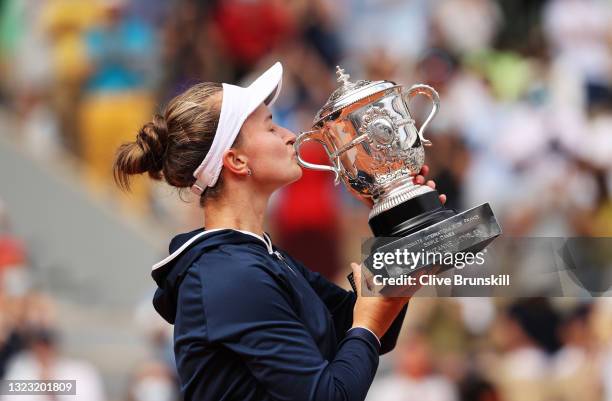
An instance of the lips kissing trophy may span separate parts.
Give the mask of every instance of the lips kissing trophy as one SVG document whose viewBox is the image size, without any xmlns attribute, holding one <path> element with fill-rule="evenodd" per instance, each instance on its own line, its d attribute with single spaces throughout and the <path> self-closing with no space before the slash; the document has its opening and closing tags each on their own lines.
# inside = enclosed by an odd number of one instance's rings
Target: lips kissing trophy
<svg viewBox="0 0 612 401">
<path fill-rule="evenodd" d="M 460 213 L 443 206 L 436 190 L 413 182 L 413 176 L 420 171 L 425 159 L 424 147 L 432 144 L 424 136 L 424 131 L 439 109 L 439 96 L 432 87 L 420 84 L 407 88 L 390 81 L 349 80 L 350 76 L 337 66 L 339 86 L 316 115 L 311 130 L 300 134 L 295 143 L 299 164 L 305 168 L 334 173 L 336 185 L 341 181 L 354 196 L 371 199 L 374 203 L 369 215 L 369 225 L 375 237 L 373 247 L 377 250 L 407 249 L 413 252 L 435 251 L 456 252 L 478 252 L 502 232 L 488 202 Z M 302 143 L 315 140 L 325 148 L 330 161 L 329 165 L 314 164 L 304 160 L 299 153 Z M 428 116 L 418 130 L 409 110 L 409 100 L 418 95 L 425 95 L 432 101 L 433 106 Z M 373 269 L 366 259 L 365 267 L 374 273 L 390 277 L 421 272 L 429 266 L 424 265 L 407 271 L 400 266 L 388 266 L 382 271 Z M 380 291 L 382 295 L 398 293 L 387 286 Z"/>
</svg>

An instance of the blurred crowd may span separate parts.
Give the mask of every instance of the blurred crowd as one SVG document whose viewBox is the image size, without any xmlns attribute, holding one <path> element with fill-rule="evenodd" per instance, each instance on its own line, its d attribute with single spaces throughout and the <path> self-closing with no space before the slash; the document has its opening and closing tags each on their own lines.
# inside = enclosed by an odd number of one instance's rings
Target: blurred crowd
<svg viewBox="0 0 612 401">
<path fill-rule="evenodd" d="M 149 345 L 151 356 L 140 360 L 120 360 L 118 355 L 113 355 L 115 367 L 122 371 L 122 363 L 132 367 L 129 377 L 118 386 L 110 386 L 103 379 L 103 372 L 96 366 L 101 361 L 90 361 L 67 354 L 64 339 L 66 327 L 62 327 L 57 300 L 47 292 L 44 285 L 39 278 L 26 243 L 14 233 L 9 214 L 0 199 L 0 380 L 73 380 L 77 395 L 36 395 L 0 393 L 0 401 L 43 401 L 54 400 L 105 401 L 110 400 L 133 401 L 178 401 L 178 390 L 173 359 L 171 355 L 171 332 L 168 326 L 161 324 L 161 318 L 155 318 L 149 301 L 145 312 L 142 305 L 134 307 L 134 322 L 143 334 L 141 340 Z M 120 397 L 113 397 L 107 387 L 119 387 Z"/>
<path fill-rule="evenodd" d="M 612 223 L 612 0 L 47 0 L 0 0 L 0 107 L 18 117 L 19 131 L 2 133 L 24 143 L 35 157 L 51 162 L 76 160 L 84 185 L 120 200 L 128 212 L 152 218 L 176 232 L 201 226 L 201 212 L 194 201 L 186 203 L 165 187 L 139 179 L 129 197 L 113 190 L 111 168 L 115 148 L 124 141 L 134 141 L 137 131 L 167 100 L 197 81 L 249 82 L 251 73 L 281 60 L 285 68 L 283 90 L 274 108 L 274 119 L 296 132 L 308 130 L 315 114 L 336 87 L 335 66 L 340 64 L 353 79 L 390 80 L 407 85 L 425 82 L 438 90 L 442 107 L 426 135 L 433 143 L 425 158 L 440 192 L 448 194 L 448 206 L 461 210 L 489 201 L 507 236 L 611 236 Z M 612 308 L 604 298 L 592 303 L 573 300 L 414 300 L 406 337 L 395 353 L 393 368 L 383 366 L 369 395 L 371 400 L 612 400 Z M 369 235 L 366 209 L 325 173 L 306 171 L 302 179 L 274 196 L 270 229 L 277 244 L 312 268 L 341 283 L 349 260 L 356 260 L 361 240 Z M 27 268 L 7 269 L 2 267 L 27 265 L 25 247 L 5 228 L 0 234 L 0 361 L 0 376 L 6 373 L 9 356 L 22 355 L 22 370 L 45 364 L 58 339 L 51 322 L 37 321 L 52 302 L 23 283 Z M 161 357 L 134 374 L 131 401 L 173 400 L 171 360 Z M 84 372 L 98 393 L 87 400 L 104 399 L 94 368 L 67 367 Z M 324 150 L 314 145 L 304 150 L 309 161 L 326 163 Z M 160 329 L 151 344 L 167 349 L 167 333 Z M 418 122 L 422 105 L 414 104 Z"/>
<path fill-rule="evenodd" d="M 583 303 L 561 298 L 527 298 L 518 300 L 478 298 L 439 299 L 434 302 L 427 298 L 415 298 L 410 302 L 412 307 L 404 337 L 393 355 L 389 373 L 377 375 L 367 400 L 468 400 L 481 401 L 504 400 L 610 400 L 610 369 L 612 358 L 610 344 L 612 325 L 612 306 L 608 299 Z"/>
</svg>

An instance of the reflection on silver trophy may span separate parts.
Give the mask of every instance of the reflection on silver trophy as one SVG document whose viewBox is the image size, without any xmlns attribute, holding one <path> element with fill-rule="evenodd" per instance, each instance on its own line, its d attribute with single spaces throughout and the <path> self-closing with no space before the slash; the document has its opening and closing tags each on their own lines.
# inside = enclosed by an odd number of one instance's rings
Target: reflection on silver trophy
<svg viewBox="0 0 612 401">
<path fill-rule="evenodd" d="M 416 85 L 405 91 L 403 87 L 388 81 L 373 82 L 361 80 L 353 83 L 349 81 L 349 76 L 338 67 L 338 80 L 342 85 L 331 96 L 323 108 L 317 113 L 314 123 L 314 130 L 303 133 L 298 137 L 296 145 L 298 149 L 304 141 L 313 140 L 321 142 L 327 151 L 332 166 L 315 165 L 299 158 L 301 165 L 308 168 L 335 172 L 337 180 L 341 179 L 349 189 L 358 196 L 371 197 L 375 203 L 370 215 L 372 218 L 407 200 L 434 190 L 427 186 L 414 184 L 411 176 L 419 172 L 424 162 L 424 145 L 430 145 L 430 141 L 424 138 L 424 132 L 431 119 L 437 114 L 439 106 L 439 97 L 434 89 L 426 85 Z M 427 119 L 418 131 L 407 106 L 408 99 L 419 94 L 427 95 L 432 101 L 433 107 Z"/>
<path fill-rule="evenodd" d="M 337 66 L 339 87 L 331 95 L 326 103 L 316 115 L 312 129 L 299 135 L 295 144 L 300 165 L 309 169 L 333 172 L 338 184 L 341 180 L 355 196 L 373 199 L 373 206 L 369 216 L 369 224 L 376 237 L 415 237 L 431 236 L 438 232 L 444 232 L 444 241 L 446 248 L 460 251 L 481 249 L 499 234 L 501 230 L 488 204 L 483 204 L 462 213 L 443 207 L 436 189 L 413 183 L 413 176 L 419 172 L 425 161 L 424 147 L 432 144 L 424 135 L 427 126 L 439 110 L 439 96 L 432 87 L 421 84 L 406 88 L 391 81 L 376 81 L 358 80 L 351 83 L 349 75 Z M 300 154 L 301 145 L 309 141 L 316 141 L 324 147 L 329 158 L 330 165 L 313 164 L 303 159 Z M 428 96 L 434 106 L 419 129 L 409 110 L 409 100 L 418 95 Z M 455 233 L 462 238 L 473 237 L 470 242 L 462 242 L 459 238 L 453 239 L 449 232 Z M 463 221 L 470 222 L 469 228 Z"/>
</svg>

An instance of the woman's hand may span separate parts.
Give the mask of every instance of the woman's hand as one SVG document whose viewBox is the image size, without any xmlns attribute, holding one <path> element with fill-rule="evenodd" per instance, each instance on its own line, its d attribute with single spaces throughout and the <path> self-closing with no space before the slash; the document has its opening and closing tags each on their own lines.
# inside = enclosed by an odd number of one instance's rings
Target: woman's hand
<svg viewBox="0 0 612 401">
<path fill-rule="evenodd" d="M 362 288 L 362 274 L 361 266 L 355 263 L 351 263 L 357 294 L 357 299 L 354 306 L 353 317 L 353 327 L 361 327 L 369 329 L 380 339 L 386 332 L 403 307 L 409 301 L 410 297 L 384 297 L 380 295 L 372 296 L 362 296 L 361 292 Z M 366 281 L 363 285 L 368 285 L 369 289 L 371 285 L 366 277 Z"/>
<path fill-rule="evenodd" d="M 434 189 L 436 188 L 436 183 L 432 180 L 428 180 L 426 181 L 425 177 L 429 172 L 429 165 L 423 165 L 421 170 L 418 174 L 414 176 L 413 181 L 415 184 L 422 185 L 426 185 Z M 358 198 L 370 208 L 373 206 L 373 200 L 370 198 L 362 198 Z M 446 203 L 447 198 L 445 194 L 439 194 L 439 198 L 442 204 Z"/>
<path fill-rule="evenodd" d="M 425 180 L 425 176 L 429 174 L 429 170 L 430 170 L 428 165 L 424 164 L 419 174 L 414 177 L 413 182 L 416 184 L 423 185 L 423 184 L 428 186 L 435 190 L 436 185 L 435 181 L 431 180 Z M 445 194 L 441 194 L 440 193 L 439 198 L 442 204 L 445 204 L 447 199 Z"/>
</svg>

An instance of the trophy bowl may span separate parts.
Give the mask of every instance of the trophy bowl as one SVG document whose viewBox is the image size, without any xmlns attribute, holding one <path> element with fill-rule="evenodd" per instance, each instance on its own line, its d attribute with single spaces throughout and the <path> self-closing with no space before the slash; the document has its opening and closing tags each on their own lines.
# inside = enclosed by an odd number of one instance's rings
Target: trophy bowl
<svg viewBox="0 0 612 401">
<path fill-rule="evenodd" d="M 439 96 L 434 89 L 426 85 L 415 85 L 408 89 L 389 81 L 364 81 L 350 82 L 347 74 L 338 66 L 338 80 L 341 84 L 316 116 L 311 131 L 301 133 L 296 140 L 295 147 L 298 154 L 298 161 L 303 167 L 315 170 L 334 172 L 337 183 L 342 182 L 357 197 L 371 198 L 374 204 L 369 217 L 369 223 L 376 236 L 400 235 L 407 227 L 398 227 L 396 223 L 403 223 L 410 217 L 426 217 L 423 212 L 435 212 L 435 216 L 428 214 L 428 222 L 449 217 L 453 212 L 443 207 L 439 200 L 437 191 L 427 186 L 413 183 L 413 176 L 420 171 L 425 159 L 424 147 L 432 144 L 424 136 L 424 131 L 439 109 Z M 330 165 L 313 164 L 303 160 L 299 152 L 301 145 L 308 141 L 317 141 L 323 145 L 330 160 Z M 418 95 L 426 95 L 434 104 L 426 120 L 418 130 L 409 110 L 409 100 Z M 388 214 L 399 205 L 403 205 L 401 215 L 397 215 L 399 208 Z M 409 227 L 416 230 L 415 220 Z"/>
</svg>

